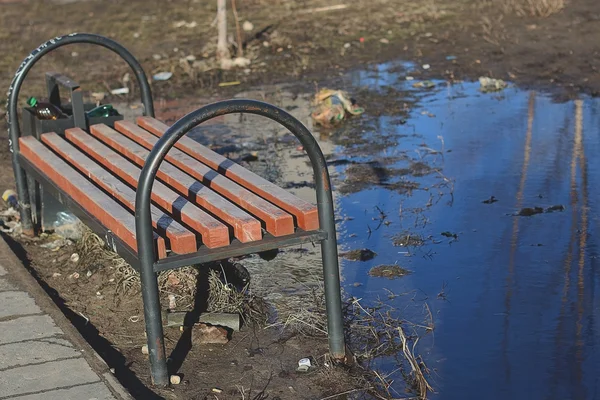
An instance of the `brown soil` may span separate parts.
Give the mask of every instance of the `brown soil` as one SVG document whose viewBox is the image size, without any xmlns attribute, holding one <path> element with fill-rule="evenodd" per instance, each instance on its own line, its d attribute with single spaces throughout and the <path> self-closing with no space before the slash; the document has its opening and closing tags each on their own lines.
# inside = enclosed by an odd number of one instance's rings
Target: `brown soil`
<svg viewBox="0 0 600 400">
<path fill-rule="evenodd" d="M 387 0 L 340 2 L 347 8 L 329 11 L 318 11 L 319 7 L 330 6 L 332 2 L 321 0 L 242 0 L 237 2 L 240 20 L 253 22 L 253 31 L 242 32 L 245 55 L 253 60 L 245 72 L 243 68 L 227 71 L 209 69 L 216 40 L 216 28 L 210 25 L 214 19 L 216 6 L 214 1 L 133 1 L 111 1 L 84 1 L 50 5 L 46 2 L 16 2 L 1 5 L 0 22 L 5 28 L 0 35 L 0 67 L 4 72 L 0 78 L 0 87 L 6 87 L 20 62 L 30 51 L 49 38 L 72 32 L 91 32 L 106 35 L 122 43 L 138 57 L 149 75 L 162 71 L 172 71 L 175 76 L 166 82 L 153 82 L 156 97 L 175 97 L 183 94 L 218 93 L 225 96 L 239 90 L 239 86 L 218 88 L 220 82 L 240 81 L 243 86 L 294 80 L 320 80 L 354 67 L 395 59 L 413 61 L 419 66 L 427 62 L 432 68 L 425 70 L 418 68 L 414 75 L 454 79 L 473 79 L 485 75 L 556 90 L 566 95 L 583 91 L 595 94 L 600 90 L 600 76 L 596 67 L 600 53 L 594 38 L 600 33 L 600 3 L 594 0 L 569 0 L 563 9 L 547 17 L 533 16 L 524 4 L 543 2 L 539 0 L 506 0 L 495 2 L 480 0 L 433 0 L 406 2 Z M 43 86 L 43 70 L 58 70 L 80 81 L 86 90 L 99 91 L 133 84 L 122 80 L 128 67 L 107 51 L 75 46 L 60 49 L 32 71 L 30 84 L 23 93 L 32 93 Z M 174 27 L 178 21 L 197 22 L 194 28 Z M 197 67 L 181 59 L 194 55 Z M 230 33 L 235 36 L 233 17 L 229 15 Z"/>
</svg>

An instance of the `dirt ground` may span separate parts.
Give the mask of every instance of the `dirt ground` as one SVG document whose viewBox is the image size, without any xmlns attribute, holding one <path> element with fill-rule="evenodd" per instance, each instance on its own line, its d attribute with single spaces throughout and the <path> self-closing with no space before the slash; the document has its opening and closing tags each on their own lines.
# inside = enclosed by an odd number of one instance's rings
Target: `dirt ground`
<svg viewBox="0 0 600 400">
<path fill-rule="evenodd" d="M 246 67 L 223 72 L 214 66 L 216 28 L 212 25 L 216 8 L 213 1 L 121 1 L 41 2 L 0 0 L 0 70 L 0 87 L 7 88 L 20 61 L 33 49 L 51 37 L 76 31 L 99 33 L 120 41 L 137 56 L 150 76 L 162 71 L 174 72 L 170 81 L 152 83 L 158 110 L 170 119 L 183 115 L 188 98 L 227 98 L 245 88 L 280 82 L 303 81 L 308 84 L 334 78 L 345 71 L 395 59 L 403 59 L 428 68 L 416 68 L 424 78 L 475 79 L 482 75 L 511 80 L 520 85 L 550 90 L 560 98 L 586 93 L 594 95 L 600 93 L 600 76 L 596 68 L 600 54 L 595 38 L 600 34 L 600 3 L 594 0 L 568 0 L 563 9 L 535 11 L 528 0 L 426 0 L 422 1 L 362 0 L 335 3 L 346 7 L 325 11 L 319 8 L 331 6 L 330 0 L 237 0 L 240 22 L 251 21 L 253 29 L 243 32 L 244 54 L 252 63 Z M 69 245 L 54 253 L 39 247 L 40 241 L 24 239 L 13 244 L 28 262 L 32 272 L 96 349 L 115 369 L 115 374 L 137 398 L 182 398 L 186 399 L 241 398 L 272 399 L 323 398 L 353 387 L 348 381 L 331 388 L 329 383 L 342 378 L 326 379 L 319 373 L 304 375 L 295 372 L 297 359 L 310 355 L 320 364 L 328 343 L 322 339 L 301 340 L 297 337 L 281 337 L 276 329 L 257 333 L 248 327 L 235 335 L 229 344 L 190 349 L 185 335 L 175 328 L 167 330 L 167 347 L 180 355 L 173 361 L 180 364 L 185 357 L 196 361 L 180 365 L 184 383 L 172 389 L 150 391 L 147 358 L 139 351 L 143 343 L 143 324 L 132 317 L 142 315 L 141 296 L 116 296 L 113 271 L 94 271 L 88 278 L 86 269 L 78 270 L 68 261 L 75 248 Z M 21 101 L 44 88 L 43 71 L 56 70 L 73 77 L 89 92 L 104 92 L 127 85 L 134 90 L 125 98 L 106 97 L 107 101 L 132 100 L 138 92 L 125 76 L 129 69 L 112 54 L 78 45 L 61 49 L 35 67 L 21 94 Z M 0 135 L 0 188 L 14 187 L 6 134 Z M 234 43 L 235 33 L 230 13 L 230 32 Z M 222 87 L 218 84 L 237 81 L 238 85 Z M 212 388 L 224 389 L 222 393 L 212 392 Z M 68 278 L 77 271 L 80 278 Z"/>
<path fill-rule="evenodd" d="M 215 1 L 133 1 L 94 1 L 62 2 L 16 1 L 1 5 L 0 22 L 4 28 L 0 32 L 0 87 L 7 87 L 20 61 L 33 49 L 50 38 L 72 32 L 91 32 L 108 36 L 122 43 L 140 60 L 149 75 L 165 71 L 175 74 L 167 82 L 153 82 L 153 91 L 157 97 L 218 94 L 226 96 L 239 90 L 239 86 L 219 87 L 219 83 L 239 81 L 242 86 L 304 80 L 310 82 L 335 75 L 349 69 L 394 59 L 403 59 L 431 67 L 422 70 L 423 76 L 456 79 L 474 79 L 484 75 L 557 90 L 562 96 L 582 92 L 597 94 L 600 89 L 600 78 L 596 65 L 600 56 L 598 44 L 593 40 L 599 33 L 600 4 L 593 0 L 442 0 L 408 1 L 389 0 L 334 2 L 342 7 L 323 12 L 333 2 L 321 0 L 239 0 L 236 7 L 240 24 L 250 21 L 249 31 L 241 30 L 243 53 L 251 62 L 250 66 L 222 72 L 214 64 L 216 28 L 213 24 L 216 10 Z M 134 84 L 126 81 L 127 66 L 107 51 L 75 45 L 60 49 L 31 72 L 31 85 L 24 89 L 23 96 L 42 86 L 44 70 L 59 70 L 81 82 L 86 90 L 98 92 Z M 230 10 L 229 29 L 232 52 L 236 54 L 235 24 Z M 531 8 L 530 4 L 551 4 L 565 3 L 564 7 Z"/>
</svg>

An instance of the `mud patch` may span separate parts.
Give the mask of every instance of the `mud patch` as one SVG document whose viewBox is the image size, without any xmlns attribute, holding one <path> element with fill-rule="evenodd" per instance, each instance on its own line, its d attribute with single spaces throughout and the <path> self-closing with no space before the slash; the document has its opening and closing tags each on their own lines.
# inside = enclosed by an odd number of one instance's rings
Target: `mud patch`
<svg viewBox="0 0 600 400">
<path fill-rule="evenodd" d="M 397 265 L 380 265 L 372 268 L 369 272 L 369 276 L 376 277 L 382 277 L 390 279 L 394 279 L 409 275 L 411 271 Z"/>
</svg>

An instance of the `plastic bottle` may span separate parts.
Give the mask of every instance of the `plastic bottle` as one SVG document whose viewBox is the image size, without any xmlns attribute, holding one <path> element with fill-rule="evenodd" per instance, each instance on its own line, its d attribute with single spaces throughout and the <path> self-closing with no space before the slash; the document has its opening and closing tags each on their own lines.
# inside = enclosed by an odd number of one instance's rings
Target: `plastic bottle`
<svg viewBox="0 0 600 400">
<path fill-rule="evenodd" d="M 103 104 L 92 109 L 86 113 L 86 114 L 88 118 L 99 117 L 106 117 L 119 115 L 118 111 L 114 109 L 112 105 L 110 104 Z"/>
<path fill-rule="evenodd" d="M 69 118 L 60 108 L 50 103 L 46 102 L 40 102 L 34 97 L 30 97 L 27 101 L 28 105 L 34 108 L 36 116 L 40 119 L 51 120 L 66 118 Z"/>
</svg>

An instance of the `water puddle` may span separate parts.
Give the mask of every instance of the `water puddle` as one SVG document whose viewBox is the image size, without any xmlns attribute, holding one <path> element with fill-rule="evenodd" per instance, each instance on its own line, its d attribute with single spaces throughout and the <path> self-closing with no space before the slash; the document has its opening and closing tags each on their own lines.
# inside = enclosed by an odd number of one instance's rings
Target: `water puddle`
<svg viewBox="0 0 600 400">
<path fill-rule="evenodd" d="M 556 104 L 549 96 L 510 87 L 498 93 L 479 93 L 479 83 L 449 84 L 439 82 L 431 89 L 413 89 L 413 82 L 405 80 L 406 65 L 398 64 L 356 72 L 342 79 L 343 89 L 349 89 L 368 112 L 333 131 L 318 130 L 310 119 L 310 93 L 286 87 L 263 89 L 239 95 L 269 101 L 289 110 L 315 133 L 329 162 L 335 188 L 340 251 L 359 254 L 342 260 L 343 285 L 346 295 L 371 300 L 387 296 L 407 320 L 423 321 L 425 304 L 431 313 L 435 330 L 420 341 L 417 350 L 431 371 L 430 382 L 437 391 L 431 398 L 593 398 L 598 388 L 596 376 L 600 355 L 595 347 L 598 280 L 596 276 L 598 247 L 594 237 L 597 227 L 597 195 L 589 177 L 598 176 L 600 164 L 593 156 L 600 147 L 599 120 L 600 99 L 586 99 Z M 244 164 L 300 196 L 314 201 L 311 167 L 296 141 L 283 129 L 254 116 L 226 115 L 219 130 L 213 124 L 196 132 L 199 141 L 218 144 L 225 154 L 230 143 L 237 156 L 258 151 L 258 160 Z M 308 246 L 283 251 L 273 262 L 265 263 L 259 256 L 244 261 L 255 281 L 272 302 L 319 284 L 320 258 L 318 247 Z"/>
</svg>

